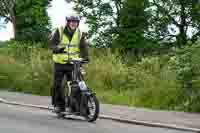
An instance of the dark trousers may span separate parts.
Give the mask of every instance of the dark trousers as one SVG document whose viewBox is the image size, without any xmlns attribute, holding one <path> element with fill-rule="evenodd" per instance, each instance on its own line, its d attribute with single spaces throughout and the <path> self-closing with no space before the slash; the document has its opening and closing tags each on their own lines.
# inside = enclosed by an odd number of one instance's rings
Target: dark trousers
<svg viewBox="0 0 200 133">
<path fill-rule="evenodd" d="M 55 63 L 54 66 L 54 78 L 53 85 L 51 93 L 52 97 L 52 105 L 56 106 L 65 107 L 65 94 L 63 93 L 64 91 L 62 86 L 62 82 L 64 78 L 64 75 L 68 81 L 71 81 L 72 79 L 72 75 L 73 65 L 71 64 L 59 64 Z"/>
</svg>

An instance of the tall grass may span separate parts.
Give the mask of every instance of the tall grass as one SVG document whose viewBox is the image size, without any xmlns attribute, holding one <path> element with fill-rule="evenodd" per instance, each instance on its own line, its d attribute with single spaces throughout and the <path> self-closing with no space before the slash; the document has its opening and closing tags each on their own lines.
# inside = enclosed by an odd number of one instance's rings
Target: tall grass
<svg viewBox="0 0 200 133">
<path fill-rule="evenodd" d="M 177 79 L 178 75 L 176 67 L 174 67 L 177 61 L 176 56 L 166 55 L 142 58 L 142 60 L 138 62 L 132 59 L 133 63 L 125 64 L 123 58 L 123 63 L 119 54 L 111 52 L 111 49 L 97 49 L 91 48 L 89 52 L 90 56 L 90 63 L 84 66 L 87 73 L 85 76 L 86 81 L 89 87 L 95 92 L 102 103 L 107 103 L 143 107 L 155 109 L 180 110 L 185 111 L 199 111 L 200 105 L 197 101 L 199 101 L 199 97 L 194 94 L 192 98 L 193 102 L 188 103 L 182 98 L 185 93 L 181 87 L 181 83 Z M 30 45 L 14 43 L 7 47 L 0 48 L 0 88 L 9 88 L 15 91 L 20 91 L 42 95 L 50 95 L 50 90 L 52 83 L 52 78 L 53 64 L 51 58 L 51 53 L 49 50 Z M 196 47 L 192 50 L 196 50 L 192 57 L 195 62 L 194 68 L 195 72 L 195 77 L 193 80 L 196 90 L 198 90 L 200 76 L 199 75 L 199 67 L 200 63 L 199 60 L 195 61 L 199 56 L 200 47 Z M 129 56 L 129 62 L 132 60 Z"/>
<path fill-rule="evenodd" d="M 7 48 L 2 48 L 0 51 L 5 51 L 3 52 L 5 53 L 0 55 L 0 62 L 2 62 L 0 66 L 0 74 L 3 75 L 1 80 L 0 81 L 0 82 L 4 82 L 1 84 L 1 88 L 8 88 L 11 90 L 18 91 L 22 91 L 27 93 L 31 93 L 43 95 L 48 95 L 50 94 L 49 90 L 51 86 L 52 76 L 51 77 L 52 69 L 52 65 L 50 51 L 46 50 L 47 49 L 39 48 L 34 46 L 22 44 L 17 44 L 19 43 L 15 42 L 11 44 L 10 45 L 9 43 Z"/>
<path fill-rule="evenodd" d="M 88 71 L 87 78 L 88 83 L 91 87 L 96 89 L 97 93 L 99 93 L 99 98 L 104 102 L 115 103 L 129 105 L 140 106 L 159 109 L 175 109 L 175 108 L 179 101 L 178 96 L 179 88 L 176 82 L 176 74 L 165 66 L 166 64 L 166 60 L 168 61 L 170 57 L 157 58 L 159 57 L 151 57 L 143 59 L 142 61 L 130 66 L 122 63 L 118 55 L 114 54 L 113 55 L 109 49 L 104 50 L 100 49 L 95 49 L 91 51 L 92 55 L 93 55 L 91 61 L 86 70 Z"/>
</svg>

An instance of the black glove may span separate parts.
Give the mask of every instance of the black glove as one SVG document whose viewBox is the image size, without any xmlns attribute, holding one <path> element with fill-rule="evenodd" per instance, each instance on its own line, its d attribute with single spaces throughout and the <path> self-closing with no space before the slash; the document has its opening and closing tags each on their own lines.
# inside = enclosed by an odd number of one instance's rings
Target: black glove
<svg viewBox="0 0 200 133">
<path fill-rule="evenodd" d="M 65 48 L 66 47 L 56 47 L 54 50 L 55 53 L 63 53 Z"/>
</svg>

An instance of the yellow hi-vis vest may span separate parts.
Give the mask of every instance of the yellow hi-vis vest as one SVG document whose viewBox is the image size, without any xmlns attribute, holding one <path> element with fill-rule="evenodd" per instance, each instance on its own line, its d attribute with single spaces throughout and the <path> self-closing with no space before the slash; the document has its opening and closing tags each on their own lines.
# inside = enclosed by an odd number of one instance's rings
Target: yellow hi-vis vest
<svg viewBox="0 0 200 133">
<path fill-rule="evenodd" d="M 58 47 L 62 47 L 65 46 L 66 48 L 64 49 L 64 53 L 53 54 L 53 61 L 56 63 L 62 64 L 66 64 L 65 60 L 70 60 L 79 59 L 80 57 L 80 51 L 79 46 L 81 37 L 81 33 L 79 29 L 77 27 L 77 29 L 74 33 L 71 41 L 69 41 L 69 38 L 63 33 L 64 31 L 64 27 L 60 27 L 59 30 L 60 38 L 60 42 Z"/>
</svg>

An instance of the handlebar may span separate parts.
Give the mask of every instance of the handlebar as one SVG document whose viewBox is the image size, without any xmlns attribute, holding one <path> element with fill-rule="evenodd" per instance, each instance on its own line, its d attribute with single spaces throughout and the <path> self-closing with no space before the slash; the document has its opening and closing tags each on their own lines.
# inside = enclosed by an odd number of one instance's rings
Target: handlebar
<svg viewBox="0 0 200 133">
<path fill-rule="evenodd" d="M 78 58 L 80 59 L 76 59 L 70 60 L 72 59 L 68 60 L 64 60 L 64 62 L 73 63 L 87 63 L 89 62 L 85 60 L 82 58 Z"/>
</svg>

